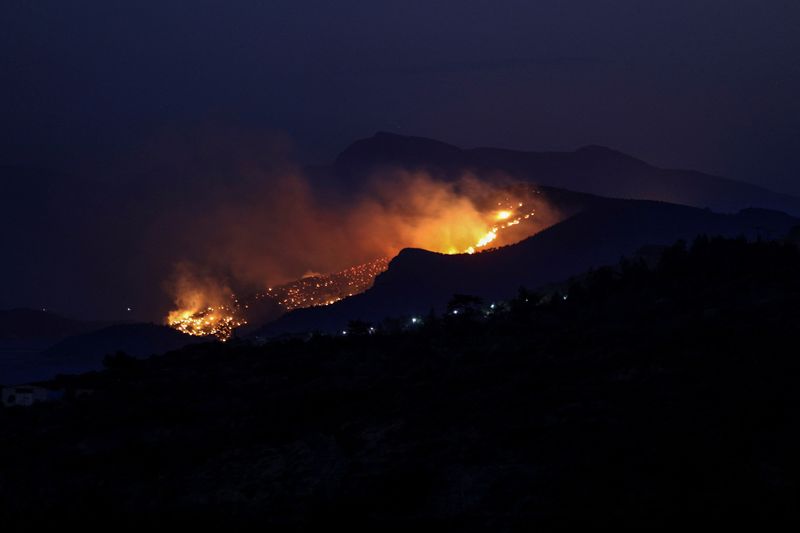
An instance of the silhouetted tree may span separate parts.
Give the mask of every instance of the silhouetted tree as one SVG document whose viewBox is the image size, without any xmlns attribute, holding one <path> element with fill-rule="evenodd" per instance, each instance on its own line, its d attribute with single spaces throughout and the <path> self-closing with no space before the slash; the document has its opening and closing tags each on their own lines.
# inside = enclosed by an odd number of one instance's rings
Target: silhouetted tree
<svg viewBox="0 0 800 533">
<path fill-rule="evenodd" d="M 483 302 L 481 298 L 473 295 L 455 294 L 448 303 L 447 308 L 448 314 L 458 316 L 472 316 L 478 313 Z"/>
<path fill-rule="evenodd" d="M 122 351 L 118 351 L 114 353 L 106 355 L 103 360 L 103 366 L 110 370 L 126 370 L 134 367 L 138 364 L 138 360 L 134 357 L 129 355 Z"/>
<path fill-rule="evenodd" d="M 348 323 L 347 330 L 347 334 L 353 336 L 365 336 L 369 334 L 373 330 L 372 325 L 368 322 L 360 320 L 352 320 Z"/>
<path fill-rule="evenodd" d="M 796 245 L 800 245 L 800 226 L 794 226 L 789 232 L 786 238 L 787 241 Z"/>
</svg>

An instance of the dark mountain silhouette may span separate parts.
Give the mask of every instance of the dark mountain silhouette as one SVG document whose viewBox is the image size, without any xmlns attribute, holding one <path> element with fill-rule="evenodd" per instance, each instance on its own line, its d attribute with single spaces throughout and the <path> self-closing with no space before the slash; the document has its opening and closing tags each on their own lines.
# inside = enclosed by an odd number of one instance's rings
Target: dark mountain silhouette
<svg viewBox="0 0 800 533">
<path fill-rule="evenodd" d="M 333 169 L 341 180 L 357 183 L 376 170 L 389 167 L 397 167 L 411 170 L 424 169 L 439 176 L 454 177 L 466 171 L 487 174 L 501 173 L 543 185 L 615 198 L 646 199 L 695 206 L 725 212 L 734 212 L 751 207 L 769 208 L 800 216 L 800 198 L 774 192 L 759 186 L 693 171 L 658 168 L 626 154 L 600 146 L 587 146 L 571 152 L 530 152 L 491 148 L 462 149 L 439 141 L 380 132 L 370 138 L 357 141 L 338 156 Z"/>
<path fill-rule="evenodd" d="M 417 249 L 404 249 L 390 264 L 388 270 L 377 278 L 373 288 L 364 293 L 329 306 L 295 311 L 258 331 L 257 335 L 268 336 L 317 330 L 330 332 L 343 329 L 351 318 L 373 322 L 386 318 L 425 314 L 432 308 L 441 311 L 454 294 L 471 294 L 490 300 L 511 298 L 521 286 L 535 289 L 549 283 L 559 282 L 589 269 L 616 263 L 621 257 L 635 254 L 638 249 L 647 245 L 668 245 L 680 239 L 689 240 L 698 235 L 743 236 L 750 238 L 776 238 L 786 235 L 800 220 L 779 212 L 759 209 L 744 210 L 736 215 L 717 214 L 707 210 L 658 202 L 634 200 L 610 200 L 592 207 L 515 245 L 475 255 L 445 255 Z"/>
<path fill-rule="evenodd" d="M 496 311 L 432 319 L 412 329 L 264 343 L 203 343 L 145 360 L 114 356 L 104 371 L 58 378 L 46 385 L 63 392 L 62 399 L 30 408 L 0 408 L 0 513 L 7 531 L 32 531 L 125 524 L 125 529 L 160 530 L 165 528 L 284 531 L 565 531 L 583 529 L 666 531 L 687 524 L 756 524 L 769 531 L 799 521 L 800 471 L 800 390 L 797 386 L 796 326 L 800 319 L 800 249 L 787 242 L 701 239 L 668 247 L 651 267 L 636 260 L 588 273 L 569 287 L 569 299 L 543 299 L 526 292 Z"/>
<path fill-rule="evenodd" d="M 74 374 L 99 369 L 106 355 L 122 352 L 134 357 L 144 357 L 162 353 L 205 340 L 183 334 L 167 327 L 153 324 L 112 324 L 105 322 L 87 322 L 65 318 L 53 313 L 24 309 L 17 309 L 8 311 L 0 311 L 0 383 L 22 383 L 47 379 L 59 374 Z"/>
<path fill-rule="evenodd" d="M 54 361 L 68 361 L 72 363 L 100 363 L 106 355 L 121 352 L 133 357 L 146 357 L 177 349 L 192 343 L 202 342 L 206 339 L 186 335 L 166 326 L 146 323 L 115 325 L 89 333 L 65 339 L 44 351 L 43 356 Z"/>
<path fill-rule="evenodd" d="M 0 340 L 43 340 L 56 341 L 64 338 L 89 332 L 110 325 L 106 322 L 77 320 L 63 317 L 55 313 L 39 310 L 19 308 L 20 309 L 0 310 Z"/>
</svg>

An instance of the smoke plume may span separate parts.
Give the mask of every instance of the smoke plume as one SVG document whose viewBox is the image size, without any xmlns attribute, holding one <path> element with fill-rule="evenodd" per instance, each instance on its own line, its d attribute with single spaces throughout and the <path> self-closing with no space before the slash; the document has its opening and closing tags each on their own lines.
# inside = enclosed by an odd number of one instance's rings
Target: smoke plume
<svg viewBox="0 0 800 533">
<path fill-rule="evenodd" d="M 404 247 L 417 247 L 444 253 L 461 253 L 470 250 L 498 224 L 497 211 L 509 210 L 523 222 L 498 231 L 491 245 L 510 244 L 550 225 L 559 219 L 530 185 L 519 185 L 509 176 L 479 176 L 466 172 L 458 178 L 439 178 L 428 173 L 394 169 L 378 170 L 362 183 L 343 185 L 332 171 L 310 175 L 292 162 L 282 139 L 267 138 L 220 141 L 217 135 L 158 144 L 140 159 L 149 165 L 145 174 L 153 178 L 153 187 L 160 191 L 151 222 L 152 242 L 160 242 L 171 266 L 166 287 L 176 306 L 185 309 L 199 309 L 229 301 L 232 293 L 243 294 L 301 278 L 310 273 L 330 273 L 383 257 L 392 257 Z"/>
</svg>

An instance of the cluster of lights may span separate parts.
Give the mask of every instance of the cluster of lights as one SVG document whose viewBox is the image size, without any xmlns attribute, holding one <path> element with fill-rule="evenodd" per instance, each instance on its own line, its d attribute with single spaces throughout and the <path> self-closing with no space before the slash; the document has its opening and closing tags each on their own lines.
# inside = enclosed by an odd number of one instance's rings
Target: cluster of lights
<svg viewBox="0 0 800 533">
<path fill-rule="evenodd" d="M 376 328 L 371 326 L 368 329 L 368 334 L 372 335 L 376 333 Z M 346 336 L 348 335 L 348 331 L 346 330 L 342 330 L 341 333 L 342 336 Z"/>
<path fill-rule="evenodd" d="M 272 298 L 288 311 L 301 308 L 328 305 L 347 297 L 363 292 L 372 286 L 376 276 L 388 268 L 388 258 L 383 258 L 350 268 L 340 272 L 329 275 L 307 277 L 285 285 L 269 289 L 264 293 L 256 294 L 254 299 Z M 241 304 L 235 299 L 230 306 L 222 305 L 208 307 L 204 309 L 182 309 L 171 312 L 167 318 L 167 325 L 183 333 L 195 336 L 214 336 L 224 342 L 230 339 L 233 335 L 235 328 L 245 325 L 247 321 L 242 315 L 250 306 Z"/>
<path fill-rule="evenodd" d="M 245 319 L 239 316 L 239 311 L 236 307 L 218 306 L 195 311 L 189 310 L 172 311 L 166 320 L 169 326 L 185 334 L 196 336 L 214 336 L 224 343 L 231 338 L 235 329 L 247 323 Z"/>
<path fill-rule="evenodd" d="M 337 273 L 326 275 L 310 276 L 278 287 L 270 288 L 264 293 L 257 295 L 257 298 L 269 297 L 275 300 L 284 308 L 289 311 L 301 308 L 329 305 L 347 297 L 364 292 L 371 287 L 376 276 L 388 268 L 389 259 L 381 258 L 376 260 L 349 268 Z"/>
</svg>

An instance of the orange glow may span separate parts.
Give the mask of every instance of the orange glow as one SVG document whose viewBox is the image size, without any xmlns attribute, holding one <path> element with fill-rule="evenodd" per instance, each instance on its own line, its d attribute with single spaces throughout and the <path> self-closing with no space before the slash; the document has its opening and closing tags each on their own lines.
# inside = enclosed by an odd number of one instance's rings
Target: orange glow
<svg viewBox="0 0 800 533">
<path fill-rule="evenodd" d="M 328 275 L 318 275 L 308 276 L 301 279 L 278 287 L 270 288 L 264 293 L 257 294 L 255 299 L 266 298 L 271 298 L 278 302 L 285 310 L 290 311 L 295 309 L 328 305 L 347 297 L 361 293 L 371 287 L 376 276 L 388 268 L 389 258 L 382 258 L 371 262 L 349 268 L 343 271 Z"/>
<path fill-rule="evenodd" d="M 352 207 L 336 213 L 311 203 L 299 192 L 299 199 L 286 192 L 287 203 L 303 206 L 281 214 L 292 221 L 277 238 L 232 246 L 243 251 L 234 255 L 236 271 L 245 273 L 246 286 L 271 286 L 267 290 L 239 300 L 217 279 L 193 276 L 180 271 L 174 284 L 175 308 L 166 318 L 167 324 L 184 333 L 201 336 L 214 336 L 223 341 L 231 339 L 235 329 L 247 323 L 247 300 L 272 299 L 286 311 L 330 304 L 370 289 L 376 276 L 387 269 L 389 260 L 405 247 L 415 247 L 446 254 L 475 254 L 519 241 L 550 225 L 558 217 L 529 185 L 495 186 L 467 177 L 456 183 L 437 181 L 425 175 L 403 174 L 396 181 L 386 180 L 377 183 L 367 196 L 354 198 Z M 228 250 L 229 240 L 222 243 L 214 249 Z M 239 239 L 241 233 L 232 232 L 231 240 Z M 233 224 L 233 228 L 248 227 L 252 224 Z"/>
<path fill-rule="evenodd" d="M 175 310 L 169 313 L 167 320 L 168 325 L 185 334 L 196 336 L 214 336 L 223 342 L 229 340 L 232 336 L 235 328 L 246 324 L 246 320 L 238 316 L 235 309 L 228 307 L 207 307 L 209 308 L 196 310 L 190 309 Z"/>
<path fill-rule="evenodd" d="M 167 325 L 185 334 L 196 336 L 213 336 L 224 342 L 230 339 L 233 335 L 235 328 L 245 325 L 247 321 L 243 316 L 243 307 L 228 288 L 220 285 L 215 280 L 199 275 L 181 264 L 175 288 L 177 309 L 170 312 L 166 318 Z"/>
<path fill-rule="evenodd" d="M 484 247 L 496 239 L 497 235 L 496 230 L 493 229 L 485 234 L 475 245 L 476 248 Z"/>
</svg>

